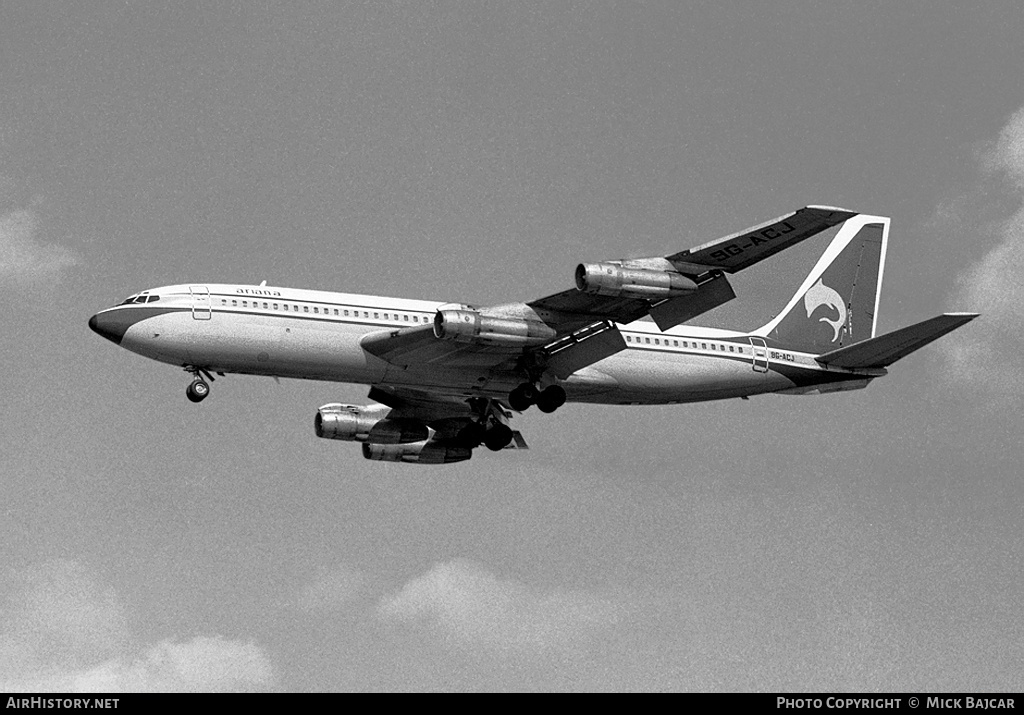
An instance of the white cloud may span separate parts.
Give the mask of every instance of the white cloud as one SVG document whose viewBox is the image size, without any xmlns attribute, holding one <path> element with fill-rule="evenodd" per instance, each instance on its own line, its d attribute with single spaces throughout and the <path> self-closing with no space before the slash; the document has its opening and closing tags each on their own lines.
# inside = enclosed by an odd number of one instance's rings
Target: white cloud
<svg viewBox="0 0 1024 715">
<path fill-rule="evenodd" d="M 134 642 L 115 590 L 100 585 L 79 562 L 58 559 L 26 570 L 13 578 L 5 609 L 0 613 L 0 691 L 55 692 L 133 692 L 248 691 L 274 688 L 275 676 L 268 657 L 256 643 L 201 636 L 182 642 L 170 638 L 147 647 Z"/>
<path fill-rule="evenodd" d="M 134 660 L 119 657 L 90 668 L 77 671 L 53 669 L 44 674 L 0 683 L 0 689 L 13 691 L 86 693 L 93 692 L 232 692 L 263 691 L 272 685 L 274 678 L 270 660 L 258 646 L 250 642 L 231 641 L 218 637 L 199 637 L 187 642 L 162 641 Z"/>
<path fill-rule="evenodd" d="M 979 184 L 987 187 L 975 196 L 959 199 L 953 208 L 947 207 L 939 212 L 944 220 L 970 226 L 977 232 L 992 231 L 998 243 L 968 270 L 959 281 L 952 302 L 953 309 L 982 312 L 982 316 L 968 327 L 957 331 L 940 342 L 955 382 L 975 390 L 980 390 L 996 401 L 1003 401 L 1024 395 L 1024 341 L 1022 335 L 1021 307 L 1024 302 L 1024 207 L 1020 203 L 1018 192 L 1024 189 L 1024 109 L 1020 109 L 1009 121 L 998 138 L 982 155 Z M 994 181 L 995 194 L 1011 193 L 1018 206 L 1009 218 L 993 225 L 989 223 L 992 210 L 989 198 Z M 974 217 L 963 217 L 964 212 L 976 213 Z"/>
<path fill-rule="evenodd" d="M 74 252 L 64 247 L 43 242 L 39 237 L 40 221 L 37 212 L 32 209 L 21 208 L 0 215 L 0 282 L 22 284 L 50 282 L 59 280 L 65 270 L 79 264 L 79 259 Z"/>
<path fill-rule="evenodd" d="M 429 572 L 411 581 L 395 594 L 382 600 L 377 611 L 379 617 L 392 623 L 424 623 L 450 642 L 465 645 L 477 644 L 502 649 L 530 649 L 572 646 L 601 629 L 614 625 L 619 619 L 619 608 L 613 601 L 581 591 L 540 591 L 513 580 L 500 579 L 493 574 L 469 562 L 458 560 L 435 565 Z"/>
</svg>

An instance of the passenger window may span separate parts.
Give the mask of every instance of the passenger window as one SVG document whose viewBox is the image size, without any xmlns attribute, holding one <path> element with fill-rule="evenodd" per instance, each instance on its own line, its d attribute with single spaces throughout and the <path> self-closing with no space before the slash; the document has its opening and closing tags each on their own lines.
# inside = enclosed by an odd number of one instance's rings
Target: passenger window
<svg viewBox="0 0 1024 715">
<path fill-rule="evenodd" d="M 346 308 L 343 312 L 344 316 L 348 317 L 349 315 L 349 310 L 347 309 Z"/>
<path fill-rule="evenodd" d="M 729 347 L 729 351 L 732 352 L 734 352 L 734 346 L 730 345 Z"/>
<path fill-rule="evenodd" d="M 679 341 L 677 340 L 673 340 L 674 347 L 679 347 Z"/>
<path fill-rule="evenodd" d="M 369 312 L 367 311 L 363 311 L 363 317 L 365 318 L 369 318 Z"/>
<path fill-rule="evenodd" d="M 403 316 L 404 322 L 409 322 L 409 316 L 408 314 L 404 314 Z"/>
<path fill-rule="evenodd" d="M 227 305 L 227 301 L 226 299 L 222 299 L 221 301 L 222 305 Z"/>
<path fill-rule="evenodd" d="M 339 315 L 339 309 L 335 308 L 333 311 L 334 315 L 337 316 Z"/>
<path fill-rule="evenodd" d="M 418 316 L 414 315 L 413 317 L 413 321 L 414 323 L 419 321 L 419 320 Z"/>
<path fill-rule="evenodd" d="M 649 338 L 645 338 L 646 345 L 651 343 L 651 339 Z"/>
<path fill-rule="evenodd" d="M 373 316 L 375 320 L 376 319 L 379 319 L 379 314 L 378 312 L 374 312 Z"/>
<path fill-rule="evenodd" d="M 713 352 L 716 348 L 715 344 L 711 344 L 710 348 Z"/>
<path fill-rule="evenodd" d="M 232 300 L 231 304 L 232 304 L 233 307 L 237 307 L 237 300 Z"/>
<path fill-rule="evenodd" d="M 263 309 L 268 309 L 268 303 L 264 302 L 263 305 Z"/>
<path fill-rule="evenodd" d="M 309 313 L 309 306 L 307 305 L 305 306 L 303 306 L 303 312 L 308 313 Z"/>
<path fill-rule="evenodd" d="M 701 348 L 706 350 L 707 348 L 707 344 L 705 343 L 701 343 Z"/>
<path fill-rule="evenodd" d="M 299 312 L 299 306 L 297 305 L 293 305 L 293 311 L 295 312 Z"/>
</svg>

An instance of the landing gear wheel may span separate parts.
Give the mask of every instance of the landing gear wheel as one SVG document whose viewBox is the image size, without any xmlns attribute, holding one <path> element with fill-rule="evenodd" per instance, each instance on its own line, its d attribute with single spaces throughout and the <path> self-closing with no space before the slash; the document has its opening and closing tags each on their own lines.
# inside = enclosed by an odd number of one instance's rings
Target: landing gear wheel
<svg viewBox="0 0 1024 715">
<path fill-rule="evenodd" d="M 524 383 L 510 391 L 508 399 L 509 405 L 512 409 L 520 412 L 524 411 L 534 404 L 538 396 L 538 392 L 534 385 L 528 383 Z"/>
<path fill-rule="evenodd" d="M 500 451 L 510 444 L 513 438 L 513 431 L 505 425 L 497 424 L 486 432 L 483 441 L 485 446 L 492 451 Z"/>
<path fill-rule="evenodd" d="M 200 402 L 207 397 L 210 391 L 209 385 L 204 381 L 200 379 L 196 379 L 190 384 L 186 390 L 186 395 L 189 400 L 194 403 Z"/>
<path fill-rule="evenodd" d="M 481 424 L 477 422 L 471 422 L 461 429 L 456 436 L 458 440 L 470 448 L 474 448 L 480 445 L 484 439 L 486 434 L 485 427 Z"/>
<path fill-rule="evenodd" d="M 551 385 L 545 389 L 537 396 L 536 403 L 539 410 L 545 413 L 552 413 L 565 403 L 566 399 L 566 392 L 561 386 L 555 385 Z"/>
</svg>

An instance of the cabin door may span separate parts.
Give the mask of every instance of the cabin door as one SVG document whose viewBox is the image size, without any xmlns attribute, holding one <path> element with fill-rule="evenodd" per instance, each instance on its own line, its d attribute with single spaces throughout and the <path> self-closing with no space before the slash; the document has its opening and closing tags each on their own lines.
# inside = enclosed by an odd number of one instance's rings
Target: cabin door
<svg viewBox="0 0 1024 715">
<path fill-rule="evenodd" d="M 768 356 L 768 352 L 765 340 L 759 337 L 751 337 L 750 340 L 752 347 L 752 364 L 753 370 L 758 372 L 767 373 L 769 368 Z"/>
<path fill-rule="evenodd" d="M 189 290 L 192 297 L 192 317 L 196 320 L 210 320 L 212 314 L 210 293 L 208 287 L 204 286 L 190 286 Z"/>
</svg>

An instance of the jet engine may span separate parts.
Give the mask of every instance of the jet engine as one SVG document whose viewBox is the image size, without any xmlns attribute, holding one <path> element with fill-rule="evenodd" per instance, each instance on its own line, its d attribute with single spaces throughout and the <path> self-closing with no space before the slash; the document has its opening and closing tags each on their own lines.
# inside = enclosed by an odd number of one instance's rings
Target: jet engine
<svg viewBox="0 0 1024 715">
<path fill-rule="evenodd" d="M 414 463 L 421 464 L 446 464 L 468 460 L 472 457 L 472 451 L 469 447 L 448 446 L 443 444 L 422 442 L 415 444 L 399 444 L 389 445 L 366 443 L 362 445 L 363 456 L 368 460 Z"/>
<path fill-rule="evenodd" d="M 373 443 L 384 445 L 402 444 L 419 442 L 427 439 L 429 435 L 427 425 L 414 420 L 399 420 L 386 418 L 391 408 L 383 405 L 360 406 L 339 404 L 328 404 L 319 409 L 315 418 L 315 431 L 317 436 L 322 438 Z"/>
<path fill-rule="evenodd" d="M 543 345 L 554 339 L 557 335 L 555 330 L 541 321 L 516 318 L 488 316 L 473 310 L 452 310 L 442 309 L 436 313 L 434 321 L 434 335 L 439 339 L 490 346 L 515 347 Z"/>
<path fill-rule="evenodd" d="M 688 294 L 697 290 L 697 284 L 692 280 L 676 272 L 623 267 L 615 264 L 606 263 L 578 264 L 575 275 L 577 290 L 595 295 L 655 300 L 676 297 Z"/>
</svg>

